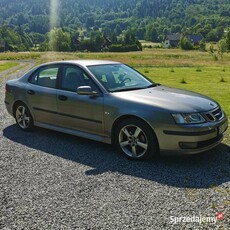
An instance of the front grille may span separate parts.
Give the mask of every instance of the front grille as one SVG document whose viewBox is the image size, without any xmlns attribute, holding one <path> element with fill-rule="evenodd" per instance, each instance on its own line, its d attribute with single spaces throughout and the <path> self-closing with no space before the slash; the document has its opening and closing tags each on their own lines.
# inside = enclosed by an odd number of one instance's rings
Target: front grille
<svg viewBox="0 0 230 230">
<path fill-rule="evenodd" d="M 209 112 L 203 114 L 207 121 L 216 121 L 221 120 L 224 116 L 224 114 L 221 108 L 219 107 Z"/>
</svg>

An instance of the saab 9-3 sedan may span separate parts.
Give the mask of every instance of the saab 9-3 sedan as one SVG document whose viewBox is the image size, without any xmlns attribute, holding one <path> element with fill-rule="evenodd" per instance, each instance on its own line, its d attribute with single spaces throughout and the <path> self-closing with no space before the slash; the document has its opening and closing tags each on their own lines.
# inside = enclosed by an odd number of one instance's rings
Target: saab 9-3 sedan
<svg viewBox="0 0 230 230">
<path fill-rule="evenodd" d="M 166 154 L 193 154 L 206 151 L 218 145 L 222 140 L 228 125 L 227 117 L 218 103 L 206 96 L 188 91 L 173 88 L 154 83 L 146 77 L 127 65 L 118 62 L 93 60 L 76 60 L 47 63 L 34 68 L 18 79 L 10 80 L 6 83 L 5 105 L 9 113 L 14 117 L 19 128 L 26 131 L 31 130 L 33 126 L 37 126 L 62 132 L 106 143 L 115 144 L 119 151 L 131 159 L 148 159 L 159 153 Z"/>
</svg>

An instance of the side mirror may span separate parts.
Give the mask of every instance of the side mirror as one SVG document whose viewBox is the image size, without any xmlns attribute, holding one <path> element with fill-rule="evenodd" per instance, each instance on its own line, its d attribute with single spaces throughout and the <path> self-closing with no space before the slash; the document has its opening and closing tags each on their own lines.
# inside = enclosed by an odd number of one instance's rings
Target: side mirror
<svg viewBox="0 0 230 230">
<path fill-rule="evenodd" d="M 81 95 L 96 96 L 99 94 L 95 91 L 94 92 L 90 86 L 81 86 L 77 88 L 77 94 Z"/>
</svg>

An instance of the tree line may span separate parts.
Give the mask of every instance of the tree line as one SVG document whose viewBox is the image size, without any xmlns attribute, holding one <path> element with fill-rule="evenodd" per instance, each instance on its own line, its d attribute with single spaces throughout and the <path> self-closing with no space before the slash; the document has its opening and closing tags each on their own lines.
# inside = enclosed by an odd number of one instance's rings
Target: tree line
<svg viewBox="0 0 230 230">
<path fill-rule="evenodd" d="M 167 34 L 177 33 L 192 34 L 201 34 L 204 38 L 204 42 L 219 42 L 225 36 L 225 32 L 230 25 L 230 4 L 229 0 L 130 0 L 68 0 L 64 1 L 58 0 L 49 1 L 45 0 L 32 0 L 16 1 L 0 0 L 0 23 L 1 27 L 0 46 L 2 50 L 4 43 L 7 50 L 26 50 L 39 44 L 39 49 L 44 50 L 57 48 L 63 50 L 84 50 L 97 51 L 113 49 L 121 50 L 132 49 L 141 50 L 138 40 L 146 40 L 154 42 L 161 42 Z M 52 24 L 51 14 L 53 6 L 50 2 L 57 3 L 55 15 L 57 20 Z M 54 39 L 49 39 L 56 33 L 57 37 L 65 39 L 65 44 L 59 43 L 56 46 Z"/>
</svg>

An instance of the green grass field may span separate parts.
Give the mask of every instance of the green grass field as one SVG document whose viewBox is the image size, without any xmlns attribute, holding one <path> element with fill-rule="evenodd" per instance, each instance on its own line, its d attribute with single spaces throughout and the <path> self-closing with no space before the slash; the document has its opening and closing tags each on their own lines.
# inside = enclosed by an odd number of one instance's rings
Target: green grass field
<svg viewBox="0 0 230 230">
<path fill-rule="evenodd" d="M 18 65 L 18 63 L 14 62 L 6 62 L 0 61 L 0 72 L 3 71 L 4 71 L 10 68 L 14 67 Z"/>
<path fill-rule="evenodd" d="M 230 67 L 226 68 L 216 67 L 204 67 L 200 68 L 194 67 L 180 67 L 166 68 L 162 67 L 150 68 L 145 68 L 135 68 L 139 71 L 148 77 L 155 82 L 169 86 L 180 88 L 201 93 L 209 96 L 219 102 L 228 115 L 230 117 Z"/>
</svg>

